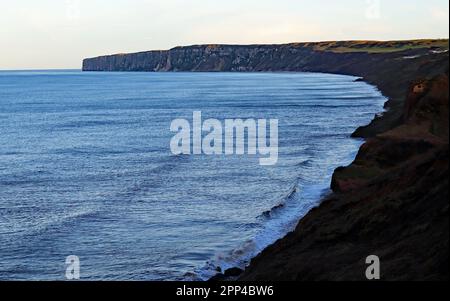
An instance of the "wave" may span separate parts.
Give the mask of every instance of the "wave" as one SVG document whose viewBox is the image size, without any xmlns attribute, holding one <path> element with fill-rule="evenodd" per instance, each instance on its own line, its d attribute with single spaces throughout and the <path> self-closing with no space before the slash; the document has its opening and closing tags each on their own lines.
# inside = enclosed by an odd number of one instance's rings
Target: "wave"
<svg viewBox="0 0 450 301">
<path fill-rule="evenodd" d="M 208 261 L 204 267 L 189 275 L 189 280 L 208 280 L 220 271 L 225 271 L 230 268 L 237 267 L 245 269 L 252 259 L 265 249 L 265 248 L 295 229 L 298 223 L 306 214 L 319 205 L 324 198 L 332 192 L 329 185 L 334 168 L 330 168 L 327 172 L 328 174 L 320 183 L 308 184 L 301 188 L 298 183 L 302 182 L 307 183 L 307 181 L 302 181 L 300 174 L 297 181 L 290 189 L 278 204 L 271 209 L 262 213 L 256 220 L 260 220 L 260 231 L 256 234 L 254 238 L 246 241 L 239 247 L 228 252 L 217 254 L 214 259 Z M 348 154 L 346 158 L 342 161 L 343 164 L 351 162 L 356 156 L 357 150 Z M 306 160 L 299 163 L 306 165 L 312 164 L 312 160 Z"/>
<path fill-rule="evenodd" d="M 267 247 L 295 228 L 299 220 L 307 214 L 310 210 L 318 205 L 320 201 L 329 191 L 328 184 L 325 182 L 321 184 L 300 188 L 298 182 L 293 185 L 277 205 L 267 211 L 260 214 L 256 219 L 260 221 L 258 225 L 260 229 L 253 239 L 248 239 L 240 246 L 228 252 L 218 253 L 213 259 L 209 261 L 201 268 L 194 271 L 194 273 L 187 273 L 184 280 L 208 280 L 219 272 L 225 271 L 230 268 L 237 267 L 243 269 L 249 264 L 250 260 L 256 256 Z"/>
<path fill-rule="evenodd" d="M 286 196 L 282 198 L 281 202 L 277 205 L 273 207 L 269 210 L 262 213 L 258 218 L 262 218 L 262 217 L 266 218 L 270 218 L 279 211 L 286 207 L 286 202 L 287 202 L 295 197 L 295 195 L 299 192 L 299 188 L 300 189 L 296 183 L 289 191 Z"/>
<path fill-rule="evenodd" d="M 10 236 L 11 240 L 15 242 L 22 241 L 22 239 L 18 239 L 17 236 L 34 237 L 38 234 L 54 229 L 58 229 L 68 223 L 73 222 L 79 219 L 87 218 L 91 218 L 97 216 L 100 212 L 100 208 L 83 208 L 77 210 L 58 213 L 52 212 L 50 216 L 42 218 L 41 222 L 32 226 L 28 224 L 24 224 L 23 221 L 19 221 L 16 225 L 13 223 L 8 225 L 8 231 L 4 231 L 0 232 L 1 235 L 4 235 L 4 239 Z"/>
</svg>

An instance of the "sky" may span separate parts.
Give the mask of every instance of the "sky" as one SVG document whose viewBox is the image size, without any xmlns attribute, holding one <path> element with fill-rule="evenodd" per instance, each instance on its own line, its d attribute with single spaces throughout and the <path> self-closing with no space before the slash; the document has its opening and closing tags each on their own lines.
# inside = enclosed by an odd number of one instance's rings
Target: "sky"
<svg viewBox="0 0 450 301">
<path fill-rule="evenodd" d="M 449 37 L 449 0 L 231 0 L 22 0 L 0 0 L 0 69 L 6 70 L 21 69 L 79 69 L 83 58 L 107 54 L 132 52 L 159 49 L 169 49 L 176 46 L 198 44 L 243 44 L 341 40 L 387 40 Z"/>
</svg>

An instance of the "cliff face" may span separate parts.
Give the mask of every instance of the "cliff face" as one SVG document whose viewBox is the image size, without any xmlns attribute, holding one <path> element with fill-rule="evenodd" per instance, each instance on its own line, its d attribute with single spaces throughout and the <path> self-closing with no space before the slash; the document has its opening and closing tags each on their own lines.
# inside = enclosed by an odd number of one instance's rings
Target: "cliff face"
<svg viewBox="0 0 450 301">
<path fill-rule="evenodd" d="M 167 60 L 168 52 L 166 51 L 147 51 L 149 52 L 144 52 L 128 54 L 120 54 L 107 56 L 103 56 L 91 59 L 84 59 L 82 70 L 85 71 L 137 71 L 154 71 L 160 69 L 159 65 Z"/>
<path fill-rule="evenodd" d="M 266 71 L 307 71 L 354 74 L 364 76 L 366 67 L 390 59 L 428 55 L 434 52 L 448 49 L 448 40 L 420 40 L 416 41 L 381 42 L 355 41 L 308 43 L 299 43 L 276 45 L 200 45 L 184 47 L 178 47 L 165 51 L 154 51 L 126 54 L 121 54 L 85 59 L 83 63 L 83 71 L 245 71 L 249 72 Z"/>
<path fill-rule="evenodd" d="M 362 59 L 368 55 L 364 53 L 340 54 L 331 52 L 315 51 L 313 47 L 306 45 L 288 44 L 290 45 L 256 45 L 252 46 L 206 45 L 179 47 L 166 51 L 153 51 L 129 54 L 121 54 L 87 59 L 83 60 L 83 71 L 238 71 L 242 72 L 275 71 L 307 71 L 311 69 L 318 70 L 323 66 L 331 67 L 330 61 L 339 61 L 341 56 L 349 60 Z M 335 69 L 343 68 L 341 66 L 336 66 Z"/>
</svg>

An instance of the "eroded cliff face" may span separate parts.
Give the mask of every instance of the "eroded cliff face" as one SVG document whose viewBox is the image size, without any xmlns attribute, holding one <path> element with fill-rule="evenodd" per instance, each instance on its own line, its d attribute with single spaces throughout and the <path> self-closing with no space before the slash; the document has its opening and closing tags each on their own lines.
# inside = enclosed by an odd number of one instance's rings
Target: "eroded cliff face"
<svg viewBox="0 0 450 301">
<path fill-rule="evenodd" d="M 448 116 L 449 112 L 448 93 L 448 74 L 442 74 L 430 80 L 420 80 L 410 85 L 405 101 L 400 125 L 367 140 L 365 144 L 361 147 L 355 160 L 350 166 L 336 170 L 333 176 L 331 187 L 335 192 L 349 192 L 365 186 L 373 179 L 384 174 L 397 166 L 421 156 L 436 148 L 448 145 L 449 135 L 449 121 Z"/>
<path fill-rule="evenodd" d="M 161 64 L 163 64 L 167 59 L 168 55 L 168 51 L 147 51 L 149 52 L 144 52 L 128 54 L 122 54 L 103 56 L 91 59 L 85 59 L 83 62 L 83 71 L 106 71 L 110 72 L 115 71 L 154 71 L 159 69 Z"/>
<path fill-rule="evenodd" d="M 83 60 L 83 71 L 210 71 L 233 71 L 246 72 L 269 71 L 307 71 L 317 65 L 327 65 L 331 67 L 329 62 L 343 57 L 356 59 L 366 57 L 365 53 L 351 54 L 339 54 L 331 52 L 316 51 L 312 46 L 301 44 L 289 44 L 287 45 L 263 45 L 237 46 L 227 45 L 203 45 L 183 47 L 178 47 L 165 51 L 155 51 L 127 54 L 121 54 L 87 59 Z"/>
<path fill-rule="evenodd" d="M 351 74 L 361 76 L 367 75 L 371 66 L 391 60 L 400 58 L 411 59 L 443 50 L 442 42 L 433 42 L 429 45 L 422 41 L 419 48 L 407 48 L 403 49 L 401 44 L 393 46 L 385 42 L 376 42 L 380 45 L 371 45 L 377 49 L 389 49 L 384 52 L 370 50 L 368 42 L 361 44 L 354 42 L 328 42 L 324 43 L 304 43 L 273 45 L 200 45 L 174 48 L 166 51 L 152 51 L 136 53 L 112 55 L 86 59 L 83 62 L 83 71 L 232 71 L 247 72 L 270 71 L 308 71 Z"/>
</svg>

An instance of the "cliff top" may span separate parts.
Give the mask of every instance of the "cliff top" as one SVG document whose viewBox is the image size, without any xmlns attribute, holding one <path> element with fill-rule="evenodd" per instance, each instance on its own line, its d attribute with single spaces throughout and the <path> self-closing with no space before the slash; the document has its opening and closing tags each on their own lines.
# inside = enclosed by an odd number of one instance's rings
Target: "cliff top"
<svg viewBox="0 0 450 301">
<path fill-rule="evenodd" d="M 178 46 L 171 49 L 170 50 L 176 50 L 189 48 L 214 49 L 229 47 L 243 48 L 266 47 L 285 47 L 306 48 L 317 51 L 325 51 L 337 53 L 350 53 L 354 52 L 377 53 L 388 53 L 427 48 L 436 50 L 437 51 L 449 51 L 449 39 L 420 39 L 418 40 L 401 40 L 387 41 L 365 40 L 339 41 L 305 42 L 282 44 L 248 44 L 250 45 L 216 44 L 193 45 L 187 46 Z M 99 57 L 118 56 L 124 56 L 129 54 L 158 53 L 169 51 L 169 50 L 150 50 L 152 51 L 144 51 L 133 53 L 120 53 L 111 55 L 101 56 Z"/>
<path fill-rule="evenodd" d="M 201 45 L 179 46 L 172 49 L 193 48 L 208 48 L 212 49 L 224 47 L 263 47 L 286 46 L 302 48 L 310 48 L 317 51 L 348 52 L 358 52 L 379 53 L 403 51 L 407 50 L 427 48 L 434 48 L 444 50 L 449 50 L 449 39 L 418 39 L 416 40 L 396 40 L 388 41 L 366 40 L 333 41 L 313 42 L 304 42 L 284 44 L 256 44 L 244 45 L 222 44 L 209 44 Z"/>
</svg>

